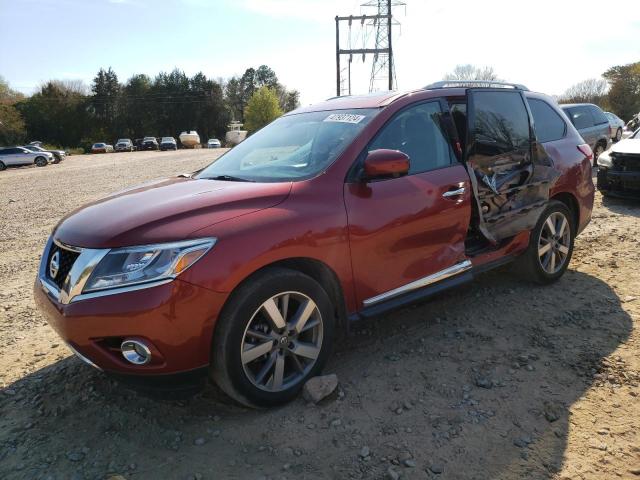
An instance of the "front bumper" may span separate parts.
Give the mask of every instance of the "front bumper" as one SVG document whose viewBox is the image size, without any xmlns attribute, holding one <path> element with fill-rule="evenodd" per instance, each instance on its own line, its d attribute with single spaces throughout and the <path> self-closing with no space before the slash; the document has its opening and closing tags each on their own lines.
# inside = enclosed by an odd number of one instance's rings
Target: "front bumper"
<svg viewBox="0 0 640 480">
<path fill-rule="evenodd" d="M 640 171 L 619 171 L 610 169 L 605 167 L 599 166 L 597 176 L 597 187 L 599 191 L 614 196 L 636 198 L 640 198 Z"/>
<path fill-rule="evenodd" d="M 108 373 L 142 376 L 161 376 L 192 371 L 209 366 L 211 343 L 215 322 L 227 296 L 177 279 L 155 287 L 76 301 L 66 304 L 60 303 L 50 291 L 44 287 L 41 278 L 36 278 L 34 296 L 37 306 L 53 329 L 77 354 Z M 147 365 L 134 365 L 123 359 L 119 346 L 126 337 L 145 341 L 153 356 Z"/>
</svg>

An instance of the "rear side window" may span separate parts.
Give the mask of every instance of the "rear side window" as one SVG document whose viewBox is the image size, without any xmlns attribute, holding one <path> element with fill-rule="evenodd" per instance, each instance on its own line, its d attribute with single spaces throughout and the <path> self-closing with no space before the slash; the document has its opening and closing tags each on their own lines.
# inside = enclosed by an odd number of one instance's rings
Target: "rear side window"
<svg viewBox="0 0 640 480">
<path fill-rule="evenodd" d="M 519 92 L 512 92 L 476 91 L 474 95 L 474 134 L 477 154 L 496 155 L 529 148 L 530 133 L 528 116 L 525 105 Z"/>
<path fill-rule="evenodd" d="M 5 155 L 11 154 L 15 154 L 22 153 L 22 151 L 16 148 L 10 148 L 0 151 L 0 154 Z"/>
<path fill-rule="evenodd" d="M 388 123 L 384 126 L 369 146 L 368 151 L 380 149 L 389 149 L 400 150 L 410 157 L 410 167 L 409 174 L 415 174 L 449 166 L 452 162 L 452 154 L 450 145 L 440 127 L 440 116 L 442 112 L 439 102 L 430 102 L 409 107 L 398 114 Z"/>
<path fill-rule="evenodd" d="M 568 113 L 569 117 L 576 128 L 578 129 L 591 128 L 594 124 L 594 120 L 589 108 L 586 106 L 575 106 L 577 107 L 572 107 L 565 110 Z"/>
<path fill-rule="evenodd" d="M 589 108 L 592 114 L 594 121 L 595 124 L 598 125 L 608 123 L 608 119 L 607 118 L 604 114 L 601 109 L 596 106 L 589 106 Z"/>
<path fill-rule="evenodd" d="M 528 99 L 529 104 L 533 118 L 536 135 L 539 142 L 543 143 L 558 140 L 564 137 L 566 133 L 566 126 L 565 122 L 557 112 L 545 101 L 538 99 Z"/>
</svg>

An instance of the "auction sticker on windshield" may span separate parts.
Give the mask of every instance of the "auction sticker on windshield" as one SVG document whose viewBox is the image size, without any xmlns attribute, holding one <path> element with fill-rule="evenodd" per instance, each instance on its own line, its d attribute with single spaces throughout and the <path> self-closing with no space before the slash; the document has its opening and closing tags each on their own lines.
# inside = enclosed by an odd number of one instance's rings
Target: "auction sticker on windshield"
<svg viewBox="0 0 640 480">
<path fill-rule="evenodd" d="M 323 122 L 337 122 L 357 124 L 366 117 L 362 115 L 340 113 L 342 114 L 332 114 L 325 118 Z"/>
</svg>

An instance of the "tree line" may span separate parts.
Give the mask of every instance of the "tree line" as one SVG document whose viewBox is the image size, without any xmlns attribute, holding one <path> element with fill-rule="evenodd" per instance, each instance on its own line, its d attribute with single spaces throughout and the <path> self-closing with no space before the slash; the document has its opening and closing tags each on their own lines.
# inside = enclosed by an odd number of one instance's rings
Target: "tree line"
<svg viewBox="0 0 640 480">
<path fill-rule="evenodd" d="M 89 148 L 92 143 L 100 141 L 112 142 L 119 138 L 140 138 L 146 136 L 176 136 L 184 130 L 196 130 L 202 138 L 222 138 L 231 120 L 244 122 L 248 106 L 253 96 L 261 92 L 254 101 L 254 110 L 264 110 L 264 100 L 275 104 L 266 106 L 273 116 L 295 109 L 299 104 L 299 91 L 289 90 L 280 83 L 275 72 L 265 64 L 255 69 L 249 67 L 243 74 L 226 80 L 209 78 L 201 72 L 189 77 L 179 69 L 160 73 L 153 78 L 143 74 L 136 74 L 122 84 L 112 69 L 100 69 L 89 87 L 78 81 L 49 80 L 30 96 L 25 96 L 15 91 L 0 77 L 0 145 L 10 145 L 35 140 L 67 148 Z M 250 118 L 247 123 L 254 129 L 261 128 L 263 120 Z"/>
</svg>

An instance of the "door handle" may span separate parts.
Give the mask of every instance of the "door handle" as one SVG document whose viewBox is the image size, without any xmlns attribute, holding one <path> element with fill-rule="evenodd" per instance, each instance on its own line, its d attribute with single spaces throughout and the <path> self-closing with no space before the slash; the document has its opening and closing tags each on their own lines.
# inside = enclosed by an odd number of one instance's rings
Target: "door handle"
<svg viewBox="0 0 640 480">
<path fill-rule="evenodd" d="M 462 187 L 455 190 L 450 190 L 446 192 L 445 191 L 442 195 L 443 198 L 449 198 L 458 196 L 463 195 L 465 191 L 465 187 Z"/>
</svg>

